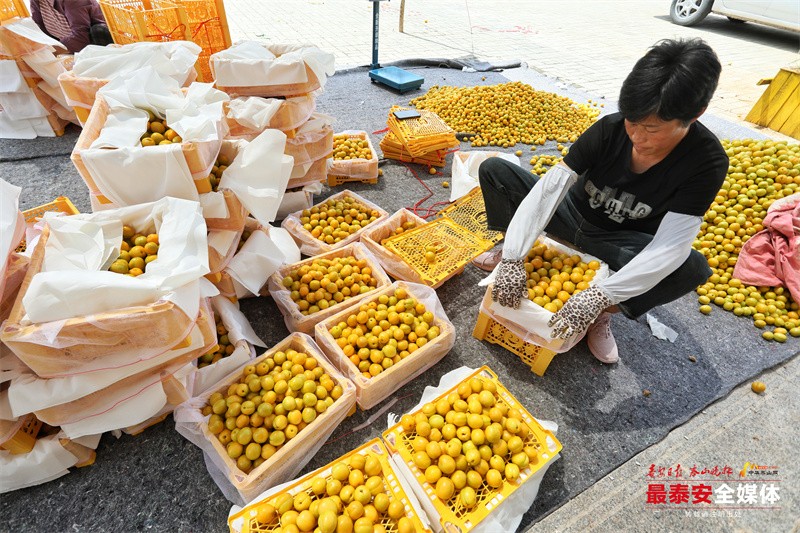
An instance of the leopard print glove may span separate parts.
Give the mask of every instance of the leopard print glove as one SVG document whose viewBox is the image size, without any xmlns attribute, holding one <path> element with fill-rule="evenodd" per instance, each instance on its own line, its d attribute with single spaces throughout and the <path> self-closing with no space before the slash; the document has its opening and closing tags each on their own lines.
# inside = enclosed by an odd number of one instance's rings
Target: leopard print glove
<svg viewBox="0 0 800 533">
<path fill-rule="evenodd" d="M 595 285 L 570 297 L 560 310 L 548 321 L 548 326 L 552 327 L 551 338 L 567 339 L 578 333 L 584 332 L 599 315 L 604 310 L 614 303 Z"/>
<path fill-rule="evenodd" d="M 516 260 L 502 259 L 497 272 L 491 295 L 493 300 L 504 306 L 512 308 L 518 308 L 522 297 L 527 295 L 526 283 L 527 277 L 523 259 Z"/>
</svg>

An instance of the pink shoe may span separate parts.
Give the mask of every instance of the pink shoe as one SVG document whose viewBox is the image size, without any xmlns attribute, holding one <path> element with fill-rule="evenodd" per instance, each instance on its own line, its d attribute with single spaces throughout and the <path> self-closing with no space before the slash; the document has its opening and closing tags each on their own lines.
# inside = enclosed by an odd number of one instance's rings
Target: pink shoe
<svg viewBox="0 0 800 533">
<path fill-rule="evenodd" d="M 609 364 L 615 363 L 619 361 L 618 349 L 611 330 L 611 314 L 604 311 L 588 329 L 586 335 L 588 347 L 595 358 L 604 363 Z"/>
<path fill-rule="evenodd" d="M 490 250 L 481 254 L 472 260 L 472 264 L 478 268 L 488 272 L 493 271 L 497 265 L 502 261 L 502 246 L 496 246 Z"/>
</svg>

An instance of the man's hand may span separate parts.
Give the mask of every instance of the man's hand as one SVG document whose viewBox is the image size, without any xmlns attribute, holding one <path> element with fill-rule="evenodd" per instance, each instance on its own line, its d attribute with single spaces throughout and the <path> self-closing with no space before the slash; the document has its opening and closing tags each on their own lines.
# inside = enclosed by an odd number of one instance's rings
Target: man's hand
<svg viewBox="0 0 800 533">
<path fill-rule="evenodd" d="M 567 339 L 578 333 L 584 332 L 603 310 L 613 305 L 612 301 L 595 285 L 570 297 L 560 310 L 547 322 L 552 329 L 551 338 Z"/>
<path fill-rule="evenodd" d="M 497 272 L 491 295 L 493 300 L 504 306 L 514 308 L 518 308 L 520 304 L 521 298 L 527 295 L 526 283 L 527 277 L 523 259 L 512 260 L 502 259 Z"/>
</svg>

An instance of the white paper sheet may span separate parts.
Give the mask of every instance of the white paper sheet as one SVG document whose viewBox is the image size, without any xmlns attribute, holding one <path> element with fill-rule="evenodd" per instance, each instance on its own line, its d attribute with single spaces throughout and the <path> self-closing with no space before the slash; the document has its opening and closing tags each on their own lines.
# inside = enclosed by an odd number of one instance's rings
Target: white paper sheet
<svg viewBox="0 0 800 533">
<path fill-rule="evenodd" d="M 257 130 L 264 130 L 283 104 L 280 99 L 271 99 L 256 97 L 243 97 L 241 98 L 235 98 L 230 101 L 227 117 L 232 119 L 246 127 Z"/>
<path fill-rule="evenodd" d="M 27 17 L 10 21 L 3 24 L 3 28 L 29 40 L 46 46 L 59 47 L 64 48 L 61 42 L 50 37 L 41 30 L 32 18 Z"/>
<path fill-rule="evenodd" d="M 254 218 L 264 225 L 274 220 L 286 189 L 293 164 L 293 157 L 284 155 L 286 135 L 277 130 L 266 130 L 240 150 L 237 156 L 223 174 L 219 187 L 233 191 Z"/>
<path fill-rule="evenodd" d="M 27 86 L 15 60 L 0 60 L 0 93 L 10 93 L 23 92 L 27 91 Z"/>
<path fill-rule="evenodd" d="M 97 264 L 99 257 L 109 258 L 115 250 L 104 237 L 102 252 L 97 249 L 100 245 L 97 240 L 90 241 L 74 236 L 74 228 L 82 226 L 86 221 L 104 225 L 111 222 L 120 226 L 127 224 L 144 231 L 154 229 L 159 235 L 160 247 L 157 261 L 152 262 L 141 276 L 134 278 L 107 271 L 89 270 L 56 270 L 40 272 L 34 276 L 23 300 L 27 314 L 27 319 L 33 322 L 49 322 L 155 302 L 160 298 L 167 297 L 181 307 L 196 308 L 197 287 L 190 291 L 191 295 L 181 296 L 177 289 L 196 281 L 208 272 L 208 254 L 205 223 L 198 203 L 174 198 L 165 198 L 157 202 L 95 213 L 61 217 L 51 230 L 59 234 L 57 246 L 45 248 L 45 261 L 49 253 L 65 254 L 72 265 L 80 265 L 84 260 L 80 257 L 90 253 L 94 259 L 92 265 Z M 90 292 L 93 298 L 85 297 Z"/>
<path fill-rule="evenodd" d="M 49 49 L 43 49 L 34 53 L 23 56 L 22 59 L 27 65 L 41 77 L 46 84 L 58 88 L 58 76 L 66 70 L 61 60 Z"/>
<path fill-rule="evenodd" d="M 174 42 L 145 42 L 128 44 L 123 46 L 109 46 L 105 47 L 90 45 L 75 54 L 75 61 L 72 72 L 75 76 L 102 79 L 110 79 L 127 74 L 145 67 L 151 67 L 162 77 L 172 78 L 180 85 L 184 84 L 193 69 L 198 57 L 202 50 L 197 44 L 186 41 L 176 41 Z"/>
<path fill-rule="evenodd" d="M 323 88 L 328 76 L 334 75 L 335 56 L 312 45 L 266 45 L 251 41 L 242 41 L 225 50 L 212 54 L 210 59 L 215 75 L 215 79 L 218 85 L 228 87 L 278 85 L 304 83 L 308 81 L 306 65 L 312 70 Z"/>
<path fill-rule="evenodd" d="M 9 93 L 0 93 L 0 107 L 7 116 L 13 120 L 20 120 L 40 118 L 48 116 L 48 111 L 44 108 L 30 88 L 26 86 L 21 92 Z"/>
<path fill-rule="evenodd" d="M 2 282 L 5 278 L 6 269 L 9 256 L 13 251 L 24 235 L 25 225 L 24 219 L 19 209 L 19 198 L 22 188 L 10 184 L 4 180 L 0 179 L 0 296 L 2 296 Z"/>
<path fill-rule="evenodd" d="M 5 139 L 33 139 L 37 137 L 55 137 L 55 133 L 49 123 L 46 117 L 18 120 L 13 119 L 4 111 L 0 111 L 0 138 Z"/>
</svg>

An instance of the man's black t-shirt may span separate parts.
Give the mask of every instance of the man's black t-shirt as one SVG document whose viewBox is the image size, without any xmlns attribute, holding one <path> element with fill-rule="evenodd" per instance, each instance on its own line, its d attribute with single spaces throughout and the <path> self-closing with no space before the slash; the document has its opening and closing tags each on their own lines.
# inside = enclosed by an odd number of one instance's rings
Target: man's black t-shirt
<svg viewBox="0 0 800 533">
<path fill-rule="evenodd" d="M 667 211 L 683 214 L 703 216 L 720 189 L 727 172 L 729 160 L 717 137 L 696 120 L 679 144 L 660 162 L 641 174 L 631 172 L 632 143 L 625 130 L 623 117 L 618 113 L 605 116 L 585 131 L 572 146 L 564 161 L 571 169 L 580 175 L 578 182 L 569 190 L 570 199 L 589 224 L 608 230 L 632 230 L 654 234 Z"/>
</svg>

